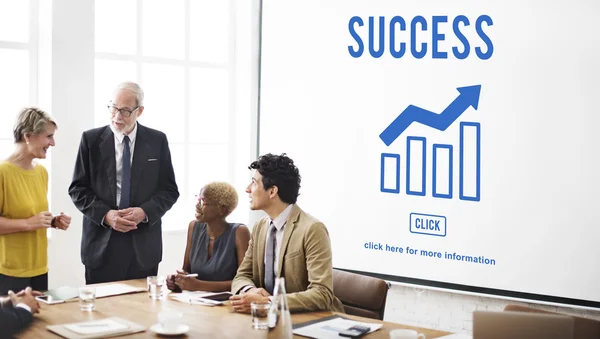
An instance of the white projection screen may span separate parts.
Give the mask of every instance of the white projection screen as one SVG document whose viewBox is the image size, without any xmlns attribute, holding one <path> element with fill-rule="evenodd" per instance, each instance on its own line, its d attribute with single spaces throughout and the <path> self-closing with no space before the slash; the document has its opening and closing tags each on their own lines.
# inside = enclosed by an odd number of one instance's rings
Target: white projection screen
<svg viewBox="0 0 600 339">
<path fill-rule="evenodd" d="M 600 28 L 600 4 L 597 0 L 517 1 L 439 0 L 415 1 L 381 0 L 318 0 L 288 1 L 264 0 L 262 4 L 259 140 L 259 153 L 287 153 L 299 166 L 302 182 L 298 205 L 326 224 L 331 236 L 334 267 L 377 276 L 389 280 L 440 288 L 595 308 L 600 308 L 600 222 L 596 219 L 600 210 Z"/>
</svg>

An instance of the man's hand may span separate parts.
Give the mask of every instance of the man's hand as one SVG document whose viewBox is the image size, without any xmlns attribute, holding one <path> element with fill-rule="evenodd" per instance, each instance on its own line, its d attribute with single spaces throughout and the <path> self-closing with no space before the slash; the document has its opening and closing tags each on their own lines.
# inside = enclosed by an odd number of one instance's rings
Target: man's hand
<svg viewBox="0 0 600 339">
<path fill-rule="evenodd" d="M 20 303 L 24 303 L 26 305 L 31 309 L 31 313 L 36 314 L 34 313 L 39 313 L 40 306 L 35 297 L 37 295 L 41 295 L 41 292 L 33 291 L 29 286 L 25 289 L 17 294 L 11 291 L 7 292 L 12 302 L 13 307 Z"/>
<path fill-rule="evenodd" d="M 142 208 L 136 207 L 131 207 L 126 209 L 120 210 L 118 211 L 120 216 L 125 219 L 136 223 L 136 225 L 140 223 L 146 219 L 146 214 Z"/>
<path fill-rule="evenodd" d="M 0 298 L 0 308 L 8 308 L 12 307 L 12 301 L 9 296 Z"/>
<path fill-rule="evenodd" d="M 113 229 L 117 231 L 125 233 L 133 230 L 137 229 L 137 223 L 126 219 L 120 216 L 119 211 L 115 210 L 111 210 L 105 215 L 104 222 L 107 224 Z"/>
<path fill-rule="evenodd" d="M 43 295 L 43 293 L 39 291 L 33 290 L 31 290 L 31 292 L 34 297 L 41 296 Z M 16 294 L 17 297 L 21 297 L 24 296 L 27 290 L 28 289 L 23 289 L 25 290 L 22 290 Z"/>
<path fill-rule="evenodd" d="M 54 226 L 59 229 L 63 230 L 67 230 L 69 228 L 71 221 L 71 217 L 65 213 L 61 212 L 58 216 L 55 217 Z"/>
<path fill-rule="evenodd" d="M 27 219 L 27 223 L 30 230 L 34 230 L 42 228 L 47 228 L 51 227 L 51 223 L 53 217 L 51 213 L 47 211 L 43 212 L 41 212 Z"/>
<path fill-rule="evenodd" d="M 263 288 L 258 288 L 255 287 L 251 288 L 245 292 L 242 293 L 244 294 L 256 294 L 267 297 L 272 296 Z"/>
<path fill-rule="evenodd" d="M 249 291 L 245 293 L 240 295 L 234 295 L 230 297 L 231 304 L 235 312 L 244 313 L 250 313 L 251 309 L 250 302 L 258 302 L 267 303 L 270 301 L 268 297 L 264 296 L 259 293 L 247 293 L 251 291 Z"/>
</svg>

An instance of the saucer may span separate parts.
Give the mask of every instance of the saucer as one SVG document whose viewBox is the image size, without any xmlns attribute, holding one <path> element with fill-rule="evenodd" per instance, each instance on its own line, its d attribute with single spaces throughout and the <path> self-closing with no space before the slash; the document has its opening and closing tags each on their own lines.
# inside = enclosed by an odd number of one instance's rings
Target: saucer
<svg viewBox="0 0 600 339">
<path fill-rule="evenodd" d="M 167 331 L 162 327 L 160 323 L 158 323 L 150 327 L 150 330 L 156 333 L 161 335 L 172 336 L 181 335 L 187 333 L 189 330 L 189 326 L 184 324 L 180 324 L 178 328 L 174 331 Z"/>
</svg>

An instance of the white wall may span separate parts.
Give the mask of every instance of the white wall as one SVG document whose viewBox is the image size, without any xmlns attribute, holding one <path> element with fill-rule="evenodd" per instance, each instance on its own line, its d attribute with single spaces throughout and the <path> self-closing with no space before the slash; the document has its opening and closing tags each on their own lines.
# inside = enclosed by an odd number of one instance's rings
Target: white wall
<svg viewBox="0 0 600 339">
<path fill-rule="evenodd" d="M 71 227 L 66 232 L 53 230 L 48 249 L 49 261 L 49 288 L 65 285 L 77 286 L 84 284 L 84 271 L 79 254 L 81 235 L 82 217 L 71 201 L 68 192 L 81 134 L 85 130 L 93 126 L 94 113 L 93 104 L 94 83 L 93 79 L 94 65 L 94 40 L 89 38 L 94 36 L 94 0 L 71 1 L 67 0 L 53 0 L 52 67 L 52 113 L 58 122 L 58 130 L 56 134 L 56 147 L 52 149 L 51 168 L 51 201 L 53 213 L 64 212 L 72 216 Z"/>
<path fill-rule="evenodd" d="M 456 333 L 462 332 L 471 334 L 473 325 L 472 318 L 472 312 L 476 310 L 493 311 L 502 311 L 507 304 L 518 304 L 554 312 L 600 320 L 600 312 L 575 308 L 536 304 L 490 297 L 469 295 L 436 290 L 429 290 L 393 283 L 391 288 L 388 292 L 388 297 L 384 316 L 384 320 L 410 325 L 441 330 Z"/>
</svg>

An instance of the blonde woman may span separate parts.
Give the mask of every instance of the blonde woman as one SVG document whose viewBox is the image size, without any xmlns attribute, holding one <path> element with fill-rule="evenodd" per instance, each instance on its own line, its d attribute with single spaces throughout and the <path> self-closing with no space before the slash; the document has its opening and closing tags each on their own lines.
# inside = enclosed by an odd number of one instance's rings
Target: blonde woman
<svg viewBox="0 0 600 339">
<path fill-rule="evenodd" d="M 190 222 L 188 228 L 187 244 L 182 269 L 176 274 L 169 276 L 167 280 L 168 288 L 174 291 L 186 290 L 191 291 L 230 291 L 232 281 L 249 245 L 250 233 L 245 225 L 237 223 L 230 223 L 226 221 L 227 216 L 236 208 L 238 201 L 238 194 L 230 184 L 223 182 L 212 182 L 203 187 L 200 191 L 196 208 L 195 219 Z M 188 276 L 190 274 L 198 276 Z"/>
<path fill-rule="evenodd" d="M 35 290 L 44 291 L 48 289 L 47 228 L 54 227 L 65 231 L 69 226 L 72 218 L 62 213 L 54 217 L 48 210 L 48 172 L 41 164 L 36 163 L 35 159 L 45 159 L 50 147 L 55 145 L 54 135 L 57 127 L 56 123 L 49 114 L 37 108 L 30 107 L 22 110 L 18 116 L 13 132 L 15 145 L 15 150 L 8 158 L 0 163 L 0 295 L 6 295 L 9 290 L 20 291 L 29 286 Z"/>
</svg>

